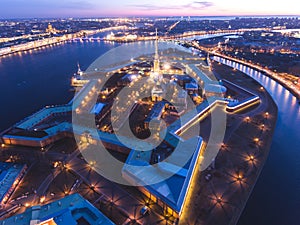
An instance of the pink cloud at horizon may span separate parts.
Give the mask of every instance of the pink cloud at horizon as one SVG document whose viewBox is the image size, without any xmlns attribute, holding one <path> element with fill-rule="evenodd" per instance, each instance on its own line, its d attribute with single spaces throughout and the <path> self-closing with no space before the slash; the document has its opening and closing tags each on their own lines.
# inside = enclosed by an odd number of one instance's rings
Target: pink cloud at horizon
<svg viewBox="0 0 300 225">
<path fill-rule="evenodd" d="M 236 0 L 209 0 L 205 1 L 197 0 L 183 0 L 179 1 L 169 0 L 160 1 L 146 0 L 118 0 L 110 1 L 88 0 L 32 0 L 28 1 L 20 0 L 2 0 L 0 11 L 0 17 L 59 17 L 78 17 L 127 16 L 229 16 L 272 15 L 300 15 L 297 5 L 294 0 L 277 1 L 261 0 L 242 1 Z"/>
</svg>

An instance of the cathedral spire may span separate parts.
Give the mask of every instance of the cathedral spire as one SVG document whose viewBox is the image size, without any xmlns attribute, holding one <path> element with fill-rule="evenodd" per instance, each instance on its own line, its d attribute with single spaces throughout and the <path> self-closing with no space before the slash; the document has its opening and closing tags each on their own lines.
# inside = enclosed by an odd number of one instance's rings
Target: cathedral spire
<svg viewBox="0 0 300 225">
<path fill-rule="evenodd" d="M 159 59 L 158 44 L 158 32 L 156 28 L 156 33 L 155 48 L 155 52 L 154 65 L 154 69 L 153 67 L 154 73 L 158 73 L 159 75 L 160 71 L 160 64 Z"/>
</svg>

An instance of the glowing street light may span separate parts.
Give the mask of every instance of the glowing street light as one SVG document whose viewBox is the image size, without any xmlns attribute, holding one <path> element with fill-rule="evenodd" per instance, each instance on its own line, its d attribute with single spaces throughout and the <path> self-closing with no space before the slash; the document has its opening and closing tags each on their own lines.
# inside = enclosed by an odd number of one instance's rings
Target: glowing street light
<svg viewBox="0 0 300 225">
<path fill-rule="evenodd" d="M 250 121 L 250 117 L 248 115 L 245 119 L 245 120 L 248 124 Z"/>
<path fill-rule="evenodd" d="M 221 144 L 221 149 L 225 149 L 226 148 L 226 144 L 224 143 Z"/>
<path fill-rule="evenodd" d="M 46 196 L 42 196 L 40 199 L 40 203 L 44 203 L 46 198 L 44 197 Z"/>
<path fill-rule="evenodd" d="M 268 118 L 269 117 L 269 113 L 267 111 L 265 114 L 265 118 Z"/>
<path fill-rule="evenodd" d="M 217 204 L 219 204 L 221 207 L 223 202 L 222 196 L 217 196 L 215 200 Z"/>
</svg>

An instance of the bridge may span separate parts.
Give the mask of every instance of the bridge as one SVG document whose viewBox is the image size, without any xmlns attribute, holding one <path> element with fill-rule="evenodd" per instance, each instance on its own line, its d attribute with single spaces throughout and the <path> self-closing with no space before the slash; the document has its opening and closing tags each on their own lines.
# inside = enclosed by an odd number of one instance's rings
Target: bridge
<svg viewBox="0 0 300 225">
<path fill-rule="evenodd" d="M 104 40 L 104 38 L 96 37 L 98 38 L 92 37 L 84 37 L 80 38 L 74 38 L 69 41 L 77 42 L 80 41 L 80 42 L 83 41 L 93 42 L 96 41 L 100 41 Z"/>
</svg>

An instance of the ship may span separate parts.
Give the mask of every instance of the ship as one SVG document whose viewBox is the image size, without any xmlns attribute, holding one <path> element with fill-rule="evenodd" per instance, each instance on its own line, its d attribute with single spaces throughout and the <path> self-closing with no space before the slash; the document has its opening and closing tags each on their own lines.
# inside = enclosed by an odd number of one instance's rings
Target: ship
<svg viewBox="0 0 300 225">
<path fill-rule="evenodd" d="M 78 69 L 76 73 L 75 72 L 71 80 L 71 86 L 74 87 L 83 87 L 87 82 L 88 84 L 88 80 L 84 78 L 85 73 L 81 70 L 80 66 L 79 62 L 78 65 L 77 63 Z"/>
</svg>

